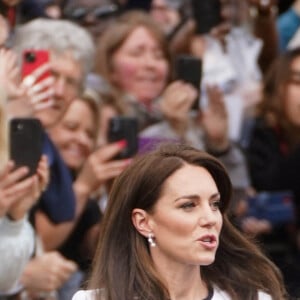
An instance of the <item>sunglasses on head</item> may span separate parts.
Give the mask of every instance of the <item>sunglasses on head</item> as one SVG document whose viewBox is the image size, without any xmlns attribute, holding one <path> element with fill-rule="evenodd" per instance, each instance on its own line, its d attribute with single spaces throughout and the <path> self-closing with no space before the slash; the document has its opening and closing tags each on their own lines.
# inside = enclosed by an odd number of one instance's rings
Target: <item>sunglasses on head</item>
<svg viewBox="0 0 300 300">
<path fill-rule="evenodd" d="M 119 12 L 119 7 L 115 4 L 109 4 L 111 5 L 100 6 L 102 7 L 91 8 L 79 7 L 75 7 L 66 11 L 65 12 L 65 17 L 69 19 L 77 21 L 81 21 L 85 19 L 88 15 L 92 15 L 96 19 L 103 19 L 112 17 L 116 16 Z"/>
</svg>

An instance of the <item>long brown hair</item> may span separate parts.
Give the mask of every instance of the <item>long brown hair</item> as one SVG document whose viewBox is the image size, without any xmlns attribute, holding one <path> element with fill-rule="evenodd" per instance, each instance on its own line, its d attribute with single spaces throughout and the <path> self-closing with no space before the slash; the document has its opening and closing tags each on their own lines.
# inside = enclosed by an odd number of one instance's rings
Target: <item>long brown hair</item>
<svg viewBox="0 0 300 300">
<path fill-rule="evenodd" d="M 159 198 L 166 179 L 186 163 L 203 167 L 211 174 L 218 188 L 221 198 L 221 211 L 224 219 L 223 228 L 221 232 L 219 248 L 217 252 L 215 262 L 209 266 L 201 266 L 201 275 L 208 285 L 215 285 L 228 292 L 234 300 L 246 299 L 251 300 L 257 299 L 257 291 L 261 290 L 270 294 L 274 300 L 284 300 L 284 289 L 279 271 L 275 267 L 260 251 L 253 243 L 249 241 L 231 225 L 226 215 L 232 191 L 231 183 L 225 168 L 218 160 L 206 153 L 186 145 L 166 144 L 151 152 L 136 159 L 114 182 L 107 209 L 105 213 L 94 263 L 93 270 L 89 287 L 97 290 L 104 288 L 107 300 L 133 299 L 148 300 L 166 300 L 170 298 L 168 292 L 155 268 L 150 255 L 149 246 L 145 238 L 138 233 L 131 220 L 131 215 L 134 208 L 140 208 L 146 211 L 150 212 Z M 99 294 L 97 299 L 103 299 Z"/>
<path fill-rule="evenodd" d="M 293 50 L 288 51 L 277 58 L 266 75 L 264 83 L 263 96 L 262 100 L 257 108 L 257 114 L 265 120 L 269 126 L 278 129 L 287 139 L 288 146 L 300 145 L 300 127 L 296 128 L 290 121 L 285 111 L 287 92 L 288 86 L 292 79 L 292 70 L 291 66 L 295 59 L 300 57 L 300 48 L 296 48 Z"/>
</svg>

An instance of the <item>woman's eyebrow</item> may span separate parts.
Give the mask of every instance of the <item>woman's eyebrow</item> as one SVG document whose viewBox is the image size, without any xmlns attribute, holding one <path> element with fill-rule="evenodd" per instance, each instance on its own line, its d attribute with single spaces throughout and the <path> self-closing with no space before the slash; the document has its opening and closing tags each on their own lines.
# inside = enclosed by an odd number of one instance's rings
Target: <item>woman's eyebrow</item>
<svg viewBox="0 0 300 300">
<path fill-rule="evenodd" d="M 184 195 L 179 197 L 174 200 L 174 202 L 176 202 L 182 199 L 198 200 L 202 198 L 198 195 L 196 194 L 192 194 L 190 195 Z M 220 197 L 220 192 L 219 194 L 218 192 L 210 196 L 210 199 L 218 199 L 219 201 Z"/>
</svg>

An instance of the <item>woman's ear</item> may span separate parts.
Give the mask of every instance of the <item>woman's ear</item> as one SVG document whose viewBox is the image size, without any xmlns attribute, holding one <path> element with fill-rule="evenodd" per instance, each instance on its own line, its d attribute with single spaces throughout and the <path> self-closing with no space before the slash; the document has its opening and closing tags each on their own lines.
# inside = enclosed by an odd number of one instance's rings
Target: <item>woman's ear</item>
<svg viewBox="0 0 300 300">
<path fill-rule="evenodd" d="M 148 237 L 150 232 L 151 234 L 152 232 L 152 230 L 150 217 L 148 213 L 144 210 L 143 209 L 135 208 L 132 212 L 132 221 L 136 229 L 139 233 L 145 237 Z"/>
</svg>

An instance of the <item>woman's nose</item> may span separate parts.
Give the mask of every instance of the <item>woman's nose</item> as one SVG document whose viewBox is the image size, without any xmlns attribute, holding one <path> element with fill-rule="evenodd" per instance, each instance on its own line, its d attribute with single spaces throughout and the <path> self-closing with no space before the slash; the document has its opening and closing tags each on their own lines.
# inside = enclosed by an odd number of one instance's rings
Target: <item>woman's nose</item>
<svg viewBox="0 0 300 300">
<path fill-rule="evenodd" d="M 199 213 L 199 224 L 202 226 L 210 226 L 208 227 L 215 225 L 217 220 L 217 216 L 216 211 L 213 210 L 209 204 L 207 207 L 206 205 L 204 209 L 203 207 Z"/>
</svg>

